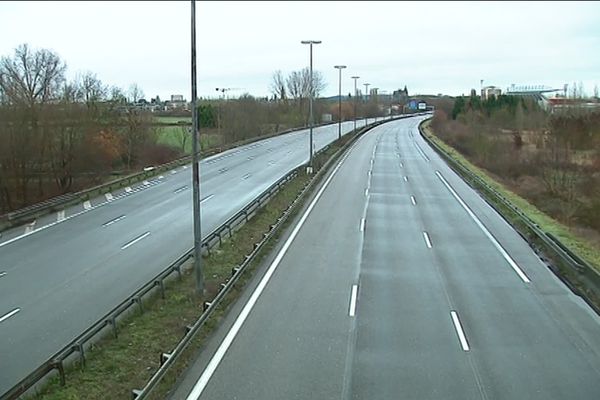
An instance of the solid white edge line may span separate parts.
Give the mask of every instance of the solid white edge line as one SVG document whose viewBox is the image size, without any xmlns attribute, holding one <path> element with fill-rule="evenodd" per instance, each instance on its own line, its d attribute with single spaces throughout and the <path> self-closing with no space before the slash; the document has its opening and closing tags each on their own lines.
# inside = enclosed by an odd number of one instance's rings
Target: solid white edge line
<svg viewBox="0 0 600 400">
<path fill-rule="evenodd" d="M 415 197 L 411 195 L 410 197 L 411 199 L 412 204 L 415 206 L 416 206 L 416 202 Z"/>
<path fill-rule="evenodd" d="M 149 231 L 127 243 L 121 247 L 122 250 L 126 249 L 136 243 L 140 241 L 150 235 L 150 233 Z"/>
<path fill-rule="evenodd" d="M 522 280 L 526 283 L 531 283 L 527 276 L 520 268 L 496 239 L 483 224 L 454 190 L 441 174 L 439 171 L 435 171 L 437 176 L 460 204 L 492 243 Z"/>
<path fill-rule="evenodd" d="M 427 247 L 431 249 L 432 248 L 432 244 L 430 239 L 428 233 L 424 231 L 423 234 Z"/>
<path fill-rule="evenodd" d="M 451 311 L 451 317 L 456 331 L 458 335 L 461 346 L 464 351 L 469 351 L 470 349 L 457 313 L 455 312 L 457 311 Z"/>
<path fill-rule="evenodd" d="M 356 312 L 356 308 L 357 296 L 358 286 L 353 284 L 351 292 L 351 296 L 349 310 L 349 315 L 350 317 L 354 317 Z"/>
<path fill-rule="evenodd" d="M 350 152 L 349 150 L 344 157 L 338 164 L 332 173 L 318 192 L 302 216 L 300 220 L 271 264 L 263 277 L 222 342 L 193 388 L 185 400 L 197 400 L 202 393 L 224 356 L 264 289 L 303 225 L 322 194 L 338 171 Z"/>
<path fill-rule="evenodd" d="M 20 308 L 17 308 L 15 309 L 1 317 L 0 318 L 0 323 L 6 320 L 20 311 Z"/>
<path fill-rule="evenodd" d="M 361 218 L 360 227 L 360 231 L 363 232 L 365 227 L 365 218 Z"/>
</svg>

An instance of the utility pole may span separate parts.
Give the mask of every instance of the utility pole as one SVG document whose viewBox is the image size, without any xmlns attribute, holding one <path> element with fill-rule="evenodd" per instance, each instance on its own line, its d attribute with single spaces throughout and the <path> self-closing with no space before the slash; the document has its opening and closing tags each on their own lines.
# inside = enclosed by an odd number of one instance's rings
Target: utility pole
<svg viewBox="0 0 600 400">
<path fill-rule="evenodd" d="M 198 295 L 204 296 L 204 278 L 202 268 L 201 235 L 201 215 L 200 192 L 199 150 L 199 134 L 197 101 L 196 52 L 196 29 L 195 6 L 195 0 L 191 0 L 191 59 L 192 115 L 193 125 L 192 141 L 193 183 L 193 220 L 194 242 L 194 269 L 196 277 L 196 290 Z"/>
</svg>

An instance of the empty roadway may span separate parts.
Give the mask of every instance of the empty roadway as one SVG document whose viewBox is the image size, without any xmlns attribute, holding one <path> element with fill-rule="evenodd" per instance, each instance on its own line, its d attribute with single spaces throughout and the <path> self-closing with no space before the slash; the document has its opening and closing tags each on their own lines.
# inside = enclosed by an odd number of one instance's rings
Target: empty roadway
<svg viewBox="0 0 600 400">
<path fill-rule="evenodd" d="M 384 124 L 367 133 L 340 163 L 279 245 L 241 302 L 236 304 L 174 394 L 173 399 L 422 399 L 600 399 L 600 319 L 582 300 L 571 293 L 539 259 L 522 238 L 432 151 L 417 132 L 417 118 Z"/>
<path fill-rule="evenodd" d="M 153 179 L 70 208 L 64 212 L 48 215 L 29 225 L 4 232 L 0 238 L 0 394 L 4 392 L 175 260 L 192 246 L 191 166 L 177 168 Z M 256 142 L 209 157 L 201 162 L 202 224 L 204 236 L 225 221 L 285 174 L 308 160 L 308 131 L 306 129 Z M 314 128 L 315 150 L 320 149 L 338 137 L 338 124 Z M 344 122 L 341 133 L 348 133 L 353 127 L 353 122 Z M 365 120 L 359 120 L 357 126 L 364 126 Z"/>
</svg>

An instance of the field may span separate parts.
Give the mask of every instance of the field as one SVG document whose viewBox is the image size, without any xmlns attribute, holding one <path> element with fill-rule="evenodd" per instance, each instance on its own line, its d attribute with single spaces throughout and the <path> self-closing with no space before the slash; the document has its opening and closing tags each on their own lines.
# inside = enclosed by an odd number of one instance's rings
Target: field
<svg viewBox="0 0 600 400">
<path fill-rule="evenodd" d="M 191 118 L 187 117 L 155 117 L 158 136 L 158 143 L 168 145 L 181 150 L 186 154 L 190 154 L 192 149 L 192 143 L 189 136 L 185 141 L 185 145 L 182 149 L 182 141 L 185 134 L 189 135 L 188 130 L 191 126 Z M 216 129 L 209 129 L 203 128 L 200 133 L 200 140 L 202 149 L 204 150 L 220 146 L 222 143 L 220 138 L 216 133 Z M 179 124 L 182 120 L 186 124 L 176 125 L 166 125 L 169 124 Z"/>
</svg>

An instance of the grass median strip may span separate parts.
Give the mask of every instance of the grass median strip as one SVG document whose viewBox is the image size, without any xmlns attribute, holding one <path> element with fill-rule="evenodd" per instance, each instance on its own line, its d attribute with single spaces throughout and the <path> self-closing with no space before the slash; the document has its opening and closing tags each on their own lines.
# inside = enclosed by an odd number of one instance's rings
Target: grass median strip
<svg viewBox="0 0 600 400">
<path fill-rule="evenodd" d="M 455 149 L 447 144 L 435 135 L 430 126 L 430 121 L 426 121 L 422 126 L 424 134 L 433 141 L 449 155 L 467 168 L 510 201 L 546 232 L 550 233 L 556 237 L 565 245 L 582 258 L 586 260 L 593 268 L 600 272 L 600 250 L 583 238 L 579 237 L 566 226 L 558 222 L 541 211 L 536 207 L 525 199 L 514 193 L 498 182 L 487 172 L 473 164 Z"/>
</svg>

